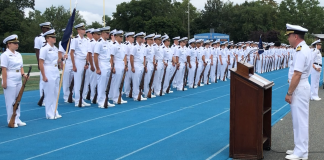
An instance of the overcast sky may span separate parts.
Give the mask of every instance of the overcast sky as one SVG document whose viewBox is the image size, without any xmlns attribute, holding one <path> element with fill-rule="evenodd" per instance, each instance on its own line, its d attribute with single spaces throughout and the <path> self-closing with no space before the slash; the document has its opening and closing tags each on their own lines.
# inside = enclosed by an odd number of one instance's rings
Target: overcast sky
<svg viewBox="0 0 324 160">
<path fill-rule="evenodd" d="M 83 16 L 87 23 L 88 24 L 90 24 L 95 21 L 102 22 L 101 18 L 103 14 L 103 0 L 78 0 L 77 10 L 79 10 L 81 15 Z M 66 9 L 70 8 L 70 1 L 68 0 L 61 0 L 49 1 L 41 0 L 35 0 L 35 9 L 39 10 L 42 12 L 47 8 L 51 6 L 51 5 L 56 6 L 63 5 Z M 105 13 L 106 15 L 111 16 L 114 11 L 115 13 L 117 4 L 119 4 L 123 2 L 128 2 L 131 0 L 105 0 Z M 201 10 L 204 9 L 204 6 L 207 0 L 190 0 L 190 1 L 196 8 Z M 232 2 L 237 3 L 242 3 L 246 0 L 231 0 Z M 324 0 L 319 0 L 321 6 L 324 6 Z M 72 6 L 74 7 L 75 0 L 71 0 L 72 2 Z M 28 11 L 32 9 L 26 9 L 25 12 L 28 13 Z M 279 4 L 282 0 L 276 0 Z M 179 1 L 183 1 L 181 0 L 176 0 Z M 250 1 L 252 0 L 248 0 L 246 1 Z"/>
</svg>

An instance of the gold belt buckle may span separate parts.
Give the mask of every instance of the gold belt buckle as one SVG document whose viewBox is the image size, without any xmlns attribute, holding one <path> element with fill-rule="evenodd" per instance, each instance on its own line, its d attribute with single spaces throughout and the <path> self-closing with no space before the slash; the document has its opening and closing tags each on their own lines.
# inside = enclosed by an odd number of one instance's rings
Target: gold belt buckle
<svg viewBox="0 0 324 160">
<path fill-rule="evenodd" d="M 57 67 L 57 64 L 55 64 L 55 67 Z"/>
<path fill-rule="evenodd" d="M 19 72 L 19 70 L 16 70 L 16 72 Z"/>
</svg>

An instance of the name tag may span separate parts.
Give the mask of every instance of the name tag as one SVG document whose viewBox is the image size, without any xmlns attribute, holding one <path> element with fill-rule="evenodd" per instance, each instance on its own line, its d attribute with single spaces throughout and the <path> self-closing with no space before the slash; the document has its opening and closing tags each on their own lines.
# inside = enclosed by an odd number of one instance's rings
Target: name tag
<svg viewBox="0 0 324 160">
<path fill-rule="evenodd" d="M 103 46 L 103 49 L 108 49 L 107 46 Z"/>
</svg>

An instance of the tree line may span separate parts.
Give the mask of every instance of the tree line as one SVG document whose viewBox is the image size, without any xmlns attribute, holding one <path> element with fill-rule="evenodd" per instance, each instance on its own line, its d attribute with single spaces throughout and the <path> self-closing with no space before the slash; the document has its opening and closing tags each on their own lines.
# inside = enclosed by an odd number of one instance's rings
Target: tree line
<svg viewBox="0 0 324 160">
<path fill-rule="evenodd" d="M 120 3 L 116 6 L 116 10 L 111 16 L 105 15 L 105 20 L 106 26 L 113 28 L 121 29 L 125 31 L 130 31 L 162 34 L 167 33 L 170 37 L 181 36 L 181 37 L 188 36 L 188 12 L 190 28 L 189 33 L 191 38 L 196 34 L 210 32 L 211 27 L 216 32 L 230 35 L 230 39 L 236 42 L 249 40 L 258 41 L 261 33 L 263 41 L 268 42 L 280 41 L 284 43 L 289 43 L 284 35 L 286 23 L 301 25 L 309 30 L 309 34 L 306 37 L 306 41 L 309 45 L 315 38 L 310 35 L 313 33 L 321 34 L 324 30 L 324 7 L 319 6 L 319 0 L 284 0 L 277 4 L 274 0 L 245 1 L 243 4 L 235 4 L 231 1 L 215 0 L 207 0 L 203 10 L 199 10 L 187 0 L 178 1 L 172 0 L 131 0 L 133 1 Z M 66 25 L 70 16 L 70 10 L 61 6 L 53 6 L 46 8 L 43 13 L 38 10 L 30 11 L 26 17 L 23 9 L 28 8 L 34 9 L 35 4 L 35 0 L 0 0 L 0 39 L 2 40 L 7 36 L 11 34 L 17 34 L 21 42 L 19 50 L 22 52 L 34 52 L 33 45 L 35 37 L 40 34 L 40 29 L 39 24 L 47 21 L 51 22 L 53 27 L 57 32 L 57 41 L 60 41 L 63 35 L 62 30 Z M 101 22 L 97 22 L 87 23 L 81 15 L 77 11 L 75 19 L 75 24 L 83 22 L 90 28 L 98 28 L 103 27 Z"/>
</svg>

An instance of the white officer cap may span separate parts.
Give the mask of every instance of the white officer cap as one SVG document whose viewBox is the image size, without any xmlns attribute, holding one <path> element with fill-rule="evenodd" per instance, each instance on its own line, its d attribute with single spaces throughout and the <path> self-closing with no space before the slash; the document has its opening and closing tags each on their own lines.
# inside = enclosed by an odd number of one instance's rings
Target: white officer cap
<svg viewBox="0 0 324 160">
<path fill-rule="evenodd" d="M 321 40 L 319 39 L 315 41 L 310 45 L 312 45 L 321 44 Z"/>
<path fill-rule="evenodd" d="M 242 46 L 243 48 L 247 46 L 245 45 Z"/>
<path fill-rule="evenodd" d="M 115 32 L 112 34 L 115 36 L 123 36 L 124 32 L 121 30 L 119 30 Z"/>
<path fill-rule="evenodd" d="M 40 27 L 49 28 L 51 28 L 51 23 L 50 22 L 47 22 L 39 24 Z"/>
<path fill-rule="evenodd" d="M 114 35 L 114 33 L 118 30 L 115 29 L 111 31 L 110 34 Z"/>
<path fill-rule="evenodd" d="M 180 38 L 180 36 L 176 36 L 178 37 L 174 37 L 173 40 L 179 40 Z"/>
<path fill-rule="evenodd" d="M 90 32 L 91 33 L 93 29 L 94 31 L 94 28 L 91 28 L 85 31 L 86 33 Z"/>
<path fill-rule="evenodd" d="M 227 44 L 228 42 L 229 41 L 225 41 L 224 44 Z"/>
<path fill-rule="evenodd" d="M 18 38 L 19 37 L 15 34 L 11 35 L 5 38 L 3 41 L 4 44 L 11 43 L 19 43 Z"/>
<path fill-rule="evenodd" d="M 155 35 L 154 37 L 154 41 L 156 39 L 162 39 L 161 36 L 162 35 Z"/>
<path fill-rule="evenodd" d="M 125 37 L 132 36 L 136 35 L 135 34 L 135 32 L 127 32 L 126 34 L 125 32 Z"/>
<path fill-rule="evenodd" d="M 185 41 L 187 37 L 184 37 L 178 40 L 179 42 L 184 41 Z"/>
<path fill-rule="evenodd" d="M 204 41 L 204 44 L 211 43 L 209 42 L 211 41 L 208 40 Z"/>
<path fill-rule="evenodd" d="M 196 42 L 195 38 L 193 38 L 189 40 L 188 44 L 195 43 L 196 43 Z"/>
<path fill-rule="evenodd" d="M 212 42 L 212 45 L 217 44 L 217 40 L 216 40 Z"/>
<path fill-rule="evenodd" d="M 221 41 L 220 46 L 225 45 L 226 42 L 222 42 Z"/>
<path fill-rule="evenodd" d="M 196 39 L 196 43 L 200 43 L 204 41 L 202 39 L 198 39 L 197 41 Z"/>
<path fill-rule="evenodd" d="M 78 30 L 79 29 L 85 30 L 83 29 L 85 29 L 84 24 L 85 23 L 81 23 L 79 24 L 73 27 Z"/>
<path fill-rule="evenodd" d="M 162 40 L 162 42 L 167 41 L 167 40 L 170 41 L 170 39 L 168 35 L 164 36 L 164 38 Z"/>
<path fill-rule="evenodd" d="M 184 41 L 188 41 L 188 37 L 184 37 L 182 38 Z"/>
<path fill-rule="evenodd" d="M 162 40 L 167 37 L 169 37 L 166 33 L 161 37 L 162 39 Z"/>
<path fill-rule="evenodd" d="M 101 34 L 101 30 L 99 29 L 93 29 L 93 31 L 92 29 L 90 33 L 93 34 L 95 33 L 100 35 Z"/>
<path fill-rule="evenodd" d="M 144 37 L 146 34 L 144 32 L 140 32 L 138 33 L 133 37 Z"/>
<path fill-rule="evenodd" d="M 290 34 L 301 34 L 303 35 L 309 31 L 307 29 L 297 25 L 286 24 L 286 34 L 285 34 L 286 36 Z"/>
<path fill-rule="evenodd" d="M 52 29 L 48 31 L 43 34 L 43 37 L 56 37 L 55 30 L 56 29 Z"/>
<path fill-rule="evenodd" d="M 146 39 L 153 39 L 155 35 L 156 34 L 152 34 L 148 35 L 145 37 L 143 38 Z"/>
<path fill-rule="evenodd" d="M 111 35 L 113 31 L 111 33 L 110 30 L 110 26 L 107 26 L 99 29 L 101 30 L 99 31 L 109 33 L 109 31 Z"/>
</svg>

